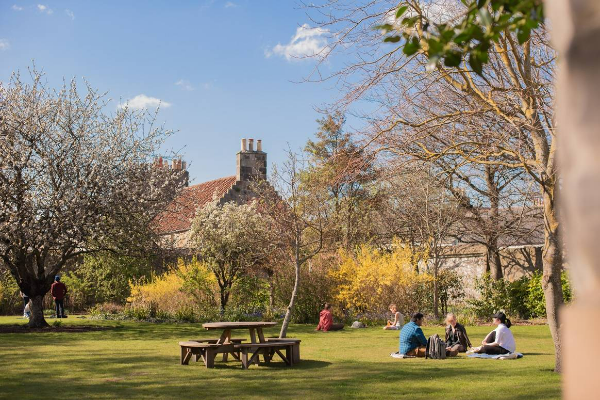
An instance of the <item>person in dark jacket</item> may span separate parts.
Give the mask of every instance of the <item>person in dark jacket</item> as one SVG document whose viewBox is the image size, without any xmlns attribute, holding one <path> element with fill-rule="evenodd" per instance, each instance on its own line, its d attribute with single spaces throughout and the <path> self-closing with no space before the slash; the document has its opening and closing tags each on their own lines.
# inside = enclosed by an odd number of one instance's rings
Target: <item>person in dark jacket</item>
<svg viewBox="0 0 600 400">
<path fill-rule="evenodd" d="M 324 309 L 320 313 L 320 318 L 319 323 L 316 330 L 327 331 L 333 331 L 340 330 L 344 328 L 344 324 L 339 324 L 333 323 L 333 316 L 330 310 L 332 306 L 328 303 L 324 303 Z"/>
<path fill-rule="evenodd" d="M 54 282 L 51 287 L 51 294 L 55 302 L 56 308 L 56 318 L 66 318 L 64 311 L 64 298 L 67 293 L 67 288 L 65 284 L 60 281 L 60 276 L 57 275 Z"/>
<path fill-rule="evenodd" d="M 447 325 L 445 334 L 446 350 L 446 356 L 457 356 L 461 352 L 466 352 L 469 347 L 471 347 L 471 343 L 466 332 L 464 326 L 457 322 L 456 316 L 452 313 L 447 313 L 446 320 Z"/>
</svg>

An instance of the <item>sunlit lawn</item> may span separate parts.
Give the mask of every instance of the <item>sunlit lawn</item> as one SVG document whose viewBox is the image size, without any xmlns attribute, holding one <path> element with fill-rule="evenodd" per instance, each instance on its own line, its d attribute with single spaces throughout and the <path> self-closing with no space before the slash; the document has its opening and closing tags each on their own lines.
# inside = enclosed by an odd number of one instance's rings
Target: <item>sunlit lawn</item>
<svg viewBox="0 0 600 400">
<path fill-rule="evenodd" d="M 285 367 L 282 362 L 242 370 L 238 362 L 216 363 L 217 368 L 207 370 L 201 362 L 180 366 L 178 341 L 190 339 L 215 336 L 215 332 L 203 331 L 199 324 L 156 324 L 125 322 L 100 322 L 72 317 L 62 325 L 80 324 L 112 327 L 110 330 L 78 333 L 51 333 L 0 334 L 0 399 L 117 399 L 152 398 L 263 398 L 268 397 L 314 399 L 360 398 L 455 399 L 543 399 L 560 398 L 560 377 L 551 372 L 553 365 L 553 348 L 548 328 L 544 326 L 513 326 L 518 348 L 525 355 L 524 359 L 503 361 L 460 358 L 443 360 L 408 359 L 404 360 L 393 359 L 388 355 L 397 349 L 398 333 L 374 328 L 325 333 L 315 332 L 312 326 L 294 325 L 287 336 L 302 338 L 301 351 L 302 362 L 292 368 Z M 492 327 L 467 327 L 471 340 L 479 342 Z M 0 324 L 22 324 L 24 320 L 13 317 L 0 317 Z M 424 327 L 426 336 L 436 333 L 443 335 L 443 327 Z M 267 334 L 275 335 L 277 330 L 272 328 Z M 243 336 L 241 330 L 235 337 Z"/>
</svg>

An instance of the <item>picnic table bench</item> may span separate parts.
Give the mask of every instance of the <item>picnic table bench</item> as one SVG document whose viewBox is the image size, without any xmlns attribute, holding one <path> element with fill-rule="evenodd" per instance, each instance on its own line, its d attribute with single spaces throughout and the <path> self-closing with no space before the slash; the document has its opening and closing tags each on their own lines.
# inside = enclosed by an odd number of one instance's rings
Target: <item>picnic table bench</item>
<svg viewBox="0 0 600 400">
<path fill-rule="evenodd" d="M 242 343 L 234 345 L 234 348 L 240 350 L 241 354 L 242 369 L 248 369 L 249 365 L 254 363 L 258 363 L 259 354 L 263 354 L 265 362 L 269 364 L 275 353 L 289 366 L 293 366 L 293 348 L 294 344 L 290 342 L 279 342 L 269 341 L 271 342 L 257 343 Z M 285 356 L 280 350 L 285 349 Z M 250 358 L 247 357 L 250 351 L 252 354 Z"/>
<path fill-rule="evenodd" d="M 207 368 L 211 368 L 214 367 L 214 361 L 215 357 L 218 352 L 225 352 L 229 353 L 234 351 L 233 344 L 223 345 L 215 343 L 203 343 L 195 341 L 183 341 L 179 343 L 181 350 L 181 356 L 180 361 L 181 365 L 188 365 L 191 358 L 194 356 L 196 361 L 203 360 Z"/>
<path fill-rule="evenodd" d="M 300 345 L 301 341 L 300 339 L 292 338 L 286 338 L 270 337 L 265 340 L 270 343 L 271 342 L 288 342 L 292 344 L 292 354 L 293 364 L 300 362 Z"/>
</svg>

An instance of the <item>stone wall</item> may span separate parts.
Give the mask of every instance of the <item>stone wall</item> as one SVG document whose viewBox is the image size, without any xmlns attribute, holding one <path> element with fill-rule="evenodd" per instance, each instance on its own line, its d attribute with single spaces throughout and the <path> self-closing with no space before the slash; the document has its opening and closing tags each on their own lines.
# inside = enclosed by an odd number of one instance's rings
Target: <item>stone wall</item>
<svg viewBox="0 0 600 400">
<path fill-rule="evenodd" d="M 474 287 L 475 280 L 482 277 L 486 269 L 486 258 L 484 249 L 481 247 L 470 247 L 466 252 L 464 248 L 457 247 L 456 250 L 463 250 L 453 252 L 451 248 L 446 250 L 446 254 L 442 257 L 441 268 L 457 272 L 463 279 L 465 294 L 473 298 L 476 294 Z M 531 276 L 533 273 L 542 269 L 541 262 L 542 259 L 541 246 L 512 246 L 501 251 L 501 256 L 504 278 L 511 280 L 516 280 L 524 276 Z"/>
</svg>

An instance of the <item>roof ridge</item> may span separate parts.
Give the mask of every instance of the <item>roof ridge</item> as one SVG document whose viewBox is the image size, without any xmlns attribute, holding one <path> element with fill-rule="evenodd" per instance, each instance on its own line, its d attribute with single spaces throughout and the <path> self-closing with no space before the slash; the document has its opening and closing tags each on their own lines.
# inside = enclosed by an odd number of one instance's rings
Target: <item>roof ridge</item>
<svg viewBox="0 0 600 400">
<path fill-rule="evenodd" d="M 203 182 L 188 186 L 188 187 L 184 188 L 187 189 L 195 187 L 202 185 L 211 183 L 228 179 L 236 178 L 235 174 L 230 176 L 228 176 L 215 179 L 208 181 Z"/>
</svg>

